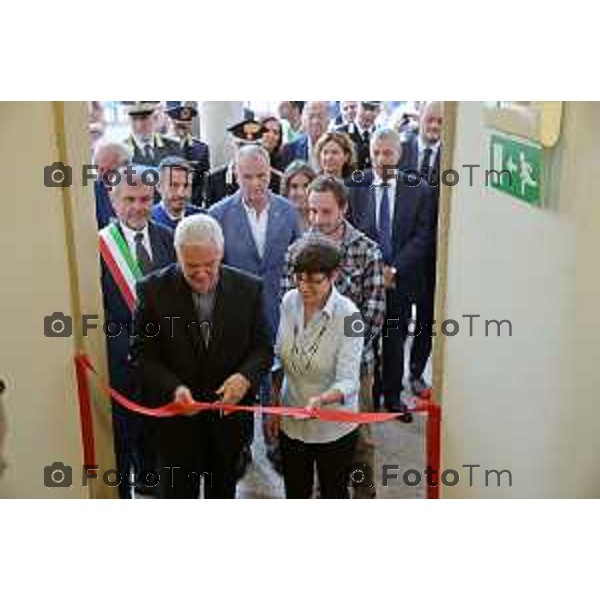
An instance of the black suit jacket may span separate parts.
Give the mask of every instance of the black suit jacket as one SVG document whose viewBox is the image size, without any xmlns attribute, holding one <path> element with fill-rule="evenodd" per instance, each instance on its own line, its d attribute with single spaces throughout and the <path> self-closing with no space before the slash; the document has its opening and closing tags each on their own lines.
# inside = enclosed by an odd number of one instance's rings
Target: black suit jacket
<svg viewBox="0 0 600 600">
<path fill-rule="evenodd" d="M 440 183 L 441 171 L 440 173 L 441 163 L 442 145 L 440 145 L 432 170 L 429 175 L 428 180 L 432 191 L 431 196 L 431 201 L 433 206 L 435 226 L 434 239 L 427 257 L 425 266 L 428 286 L 431 288 L 435 280 L 437 245 L 437 227 L 439 207 Z M 402 145 L 402 155 L 399 168 L 405 172 L 412 171 L 419 171 L 418 134 L 409 137 Z"/>
<path fill-rule="evenodd" d="M 198 319 L 191 290 L 184 278 L 180 266 L 176 264 L 150 275 L 138 284 L 137 293 L 138 300 L 134 320 L 136 332 L 143 332 L 148 324 L 161 326 L 155 337 L 139 335 L 132 339 L 132 356 L 138 377 L 141 401 L 148 406 L 158 406 L 172 401 L 174 390 L 181 385 L 188 387 L 196 400 L 215 400 L 215 392 L 230 375 L 241 372 L 252 384 L 244 403 L 254 402 L 260 379 L 271 367 L 273 354 L 262 306 L 262 284 L 258 278 L 228 266 L 221 266 L 211 321 L 211 339 L 207 349 L 202 341 L 198 327 L 189 323 L 197 323 Z"/>
<path fill-rule="evenodd" d="M 132 159 L 131 163 L 151 166 L 155 167 L 158 166 L 161 160 L 169 156 L 179 156 L 183 158 L 184 154 L 179 142 L 172 138 L 159 134 L 154 134 L 153 139 L 153 156 L 151 160 L 144 154 L 143 149 L 138 147 L 133 136 L 129 136 L 124 143 L 129 146 L 133 153 Z"/>
<path fill-rule="evenodd" d="M 392 242 L 393 252 L 392 265 L 397 269 L 397 282 L 394 294 L 407 295 L 414 299 L 424 292 L 425 261 L 431 251 L 435 236 L 435 212 L 431 188 L 423 180 L 414 185 L 400 175 L 397 180 L 392 229 Z M 376 208 L 375 189 L 371 184 L 373 177 L 371 172 L 367 172 L 364 186 L 350 188 L 349 197 L 351 208 L 352 224 L 377 242 L 378 236 L 376 221 Z"/>
<path fill-rule="evenodd" d="M 112 275 L 102 260 L 101 265 L 102 288 L 106 322 L 112 321 L 121 325 L 118 335 L 107 336 L 108 356 L 111 385 L 126 395 L 133 392 L 133 376 L 129 359 L 130 333 L 132 315 L 117 286 Z M 168 228 L 149 221 L 148 230 L 154 267 L 158 270 L 176 261 L 176 256 L 173 244 L 173 233 Z M 111 328 L 111 332 L 117 331 Z"/>
<path fill-rule="evenodd" d="M 355 123 L 348 123 L 340 126 L 336 128 L 336 131 L 346 133 L 351 139 L 354 145 L 357 159 L 357 163 L 356 167 L 361 170 L 370 169 L 371 165 L 370 150 L 370 143 L 365 143 L 365 140 L 361 136 Z M 374 132 L 370 132 L 371 137 Z"/>
</svg>

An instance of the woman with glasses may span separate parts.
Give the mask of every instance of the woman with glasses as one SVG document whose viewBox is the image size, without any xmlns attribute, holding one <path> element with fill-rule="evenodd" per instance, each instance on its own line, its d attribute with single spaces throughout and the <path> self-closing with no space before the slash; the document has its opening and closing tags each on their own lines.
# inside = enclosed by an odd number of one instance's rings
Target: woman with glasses
<svg viewBox="0 0 600 600">
<path fill-rule="evenodd" d="M 353 337 L 348 322 L 357 317 L 358 309 L 352 301 L 338 292 L 334 285 L 340 263 L 340 252 L 335 244 L 322 236 L 309 235 L 296 253 L 293 264 L 297 287 L 285 294 L 281 306 L 281 314 L 276 346 L 276 362 L 273 374 L 273 404 L 281 406 L 327 408 L 358 412 L 358 395 L 363 336 Z M 356 423 L 331 422 L 311 418 L 271 417 L 268 424 L 268 434 L 272 438 L 279 434 L 286 498 L 310 498 L 313 494 L 315 465 L 318 475 L 320 498 L 348 498 L 348 477 L 358 433 Z"/>
</svg>

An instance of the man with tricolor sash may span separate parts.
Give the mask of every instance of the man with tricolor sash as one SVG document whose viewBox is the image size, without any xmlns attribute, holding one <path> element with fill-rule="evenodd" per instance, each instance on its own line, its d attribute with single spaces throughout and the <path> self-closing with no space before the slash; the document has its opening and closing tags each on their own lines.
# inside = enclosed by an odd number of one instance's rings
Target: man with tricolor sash
<svg viewBox="0 0 600 600">
<path fill-rule="evenodd" d="M 132 314 L 136 301 L 136 283 L 147 274 L 176 261 L 172 232 L 163 226 L 150 221 L 154 190 L 141 181 L 141 169 L 130 166 L 127 178 L 122 171 L 119 183 L 112 189 L 111 200 L 117 219 L 101 230 L 99 236 L 102 271 L 102 285 L 104 300 L 109 372 L 112 387 L 129 397 L 134 395 L 136 386 L 129 356 Z M 132 494 L 126 481 L 131 469 L 135 469 L 137 482 L 141 473 L 152 469 L 152 446 L 149 422 L 119 407 L 113 406 L 113 424 L 117 465 L 121 478 L 120 495 L 128 498 Z"/>
</svg>

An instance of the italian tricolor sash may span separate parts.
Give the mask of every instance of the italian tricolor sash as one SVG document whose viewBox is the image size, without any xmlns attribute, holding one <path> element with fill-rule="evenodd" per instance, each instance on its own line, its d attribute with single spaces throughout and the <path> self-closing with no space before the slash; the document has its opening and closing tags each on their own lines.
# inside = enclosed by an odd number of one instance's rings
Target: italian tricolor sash
<svg viewBox="0 0 600 600">
<path fill-rule="evenodd" d="M 142 276 L 140 269 L 135 258 L 132 254 L 128 245 L 116 223 L 111 223 L 99 232 L 100 240 L 100 252 L 103 259 L 117 286 L 120 291 L 125 302 L 132 312 L 136 302 L 136 283 Z"/>
</svg>

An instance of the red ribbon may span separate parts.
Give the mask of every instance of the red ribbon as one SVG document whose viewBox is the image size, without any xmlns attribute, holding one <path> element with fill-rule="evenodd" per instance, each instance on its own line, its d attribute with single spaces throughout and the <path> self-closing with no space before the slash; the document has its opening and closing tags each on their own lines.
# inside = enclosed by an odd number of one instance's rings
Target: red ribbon
<svg viewBox="0 0 600 600">
<path fill-rule="evenodd" d="M 114 401 L 131 411 L 143 415 L 161 418 L 185 415 L 185 411 L 179 403 L 171 402 L 156 408 L 150 408 L 135 403 L 111 387 L 100 378 L 89 357 L 85 353 L 75 356 L 75 363 L 79 393 L 81 419 L 85 464 L 95 464 L 94 455 L 94 442 L 91 417 L 90 394 L 86 371 L 90 371 L 96 376 L 100 386 Z M 399 413 L 354 412 L 336 409 L 277 406 L 256 406 L 234 405 L 221 402 L 203 402 L 194 400 L 193 407 L 201 411 L 220 411 L 225 415 L 237 412 L 247 412 L 276 415 L 289 417 L 317 419 L 323 421 L 363 424 L 384 422 L 397 419 Z M 427 466 L 439 473 L 440 459 L 440 432 L 441 410 L 440 406 L 428 399 L 419 399 L 408 412 L 428 415 L 426 435 L 427 457 Z M 428 498 L 439 498 L 439 486 L 428 486 Z"/>
</svg>

